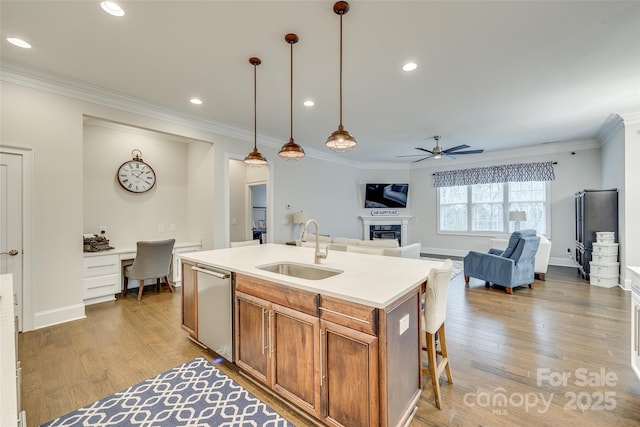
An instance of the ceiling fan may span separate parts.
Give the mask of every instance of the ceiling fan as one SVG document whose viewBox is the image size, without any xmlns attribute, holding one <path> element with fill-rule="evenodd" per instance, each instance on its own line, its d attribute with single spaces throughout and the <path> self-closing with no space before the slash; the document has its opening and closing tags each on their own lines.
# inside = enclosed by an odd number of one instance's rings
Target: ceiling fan
<svg viewBox="0 0 640 427">
<path fill-rule="evenodd" d="M 415 161 L 412 163 L 416 163 L 431 158 L 435 159 L 446 158 L 451 159 L 455 159 L 453 154 L 457 155 L 468 154 L 475 154 L 482 153 L 484 150 L 483 149 L 460 151 L 471 147 L 465 144 L 443 150 L 439 145 L 440 136 L 434 136 L 433 138 L 436 142 L 436 146 L 431 150 L 419 147 L 416 147 L 416 149 L 424 152 L 429 153 L 429 155 Z M 424 154 L 418 154 L 416 155 L 409 155 L 395 156 L 398 157 L 411 157 L 424 156 Z"/>
</svg>

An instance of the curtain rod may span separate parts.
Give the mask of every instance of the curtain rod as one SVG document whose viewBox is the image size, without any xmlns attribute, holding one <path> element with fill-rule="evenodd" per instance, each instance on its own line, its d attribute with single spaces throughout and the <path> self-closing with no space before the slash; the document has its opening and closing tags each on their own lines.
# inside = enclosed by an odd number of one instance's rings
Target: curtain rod
<svg viewBox="0 0 640 427">
<path fill-rule="evenodd" d="M 559 164 L 557 163 L 559 162 L 555 161 L 551 163 L 554 165 Z M 436 173 L 433 173 L 432 176 L 435 176 Z"/>
</svg>

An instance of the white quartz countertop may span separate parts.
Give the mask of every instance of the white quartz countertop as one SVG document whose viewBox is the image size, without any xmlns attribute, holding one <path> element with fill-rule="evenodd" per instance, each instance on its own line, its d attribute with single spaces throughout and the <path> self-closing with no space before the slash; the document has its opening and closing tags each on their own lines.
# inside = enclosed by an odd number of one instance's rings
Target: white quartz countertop
<svg viewBox="0 0 640 427">
<path fill-rule="evenodd" d="M 259 269 L 257 266 L 281 262 L 290 262 L 314 265 L 314 248 L 274 244 L 259 245 L 195 252 L 181 253 L 181 258 L 203 265 L 267 280 L 320 294 L 337 297 L 379 308 L 384 308 L 401 296 L 422 283 L 427 279 L 430 269 L 441 267 L 441 262 L 395 257 L 335 251 L 330 251 L 327 259 L 321 261 L 321 267 L 342 270 L 341 274 L 321 280 L 310 280 L 288 276 Z"/>
</svg>

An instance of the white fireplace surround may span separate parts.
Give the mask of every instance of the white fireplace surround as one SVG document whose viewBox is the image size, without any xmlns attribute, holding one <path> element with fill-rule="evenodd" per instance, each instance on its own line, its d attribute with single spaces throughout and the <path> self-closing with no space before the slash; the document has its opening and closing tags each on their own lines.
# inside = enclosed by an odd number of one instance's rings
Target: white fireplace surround
<svg viewBox="0 0 640 427">
<path fill-rule="evenodd" d="M 398 215 L 396 216 L 360 216 L 360 218 L 363 222 L 363 240 L 370 240 L 370 226 L 375 225 L 401 225 L 401 241 L 403 245 L 408 245 L 408 223 L 411 218 L 409 215 Z"/>
</svg>

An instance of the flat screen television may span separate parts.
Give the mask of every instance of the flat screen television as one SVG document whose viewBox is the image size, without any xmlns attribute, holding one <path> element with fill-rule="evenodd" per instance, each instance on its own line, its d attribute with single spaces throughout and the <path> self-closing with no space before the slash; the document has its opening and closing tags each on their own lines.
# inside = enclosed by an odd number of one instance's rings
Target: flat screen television
<svg viewBox="0 0 640 427">
<path fill-rule="evenodd" d="M 407 204 L 408 190 L 409 184 L 378 184 L 366 184 L 365 191 L 365 208 L 406 208 Z"/>
</svg>

